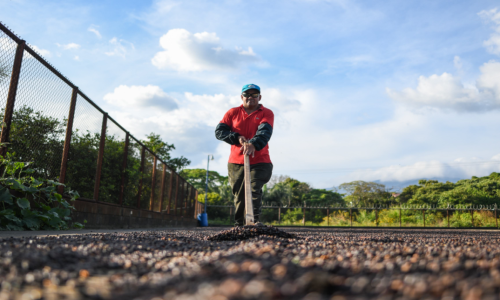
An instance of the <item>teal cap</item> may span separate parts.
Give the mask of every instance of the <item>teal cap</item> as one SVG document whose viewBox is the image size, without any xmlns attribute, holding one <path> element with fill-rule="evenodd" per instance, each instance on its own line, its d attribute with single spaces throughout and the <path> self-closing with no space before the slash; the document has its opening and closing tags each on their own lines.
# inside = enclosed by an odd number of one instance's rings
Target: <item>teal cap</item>
<svg viewBox="0 0 500 300">
<path fill-rule="evenodd" d="M 243 85 L 242 92 L 242 93 L 248 90 L 255 89 L 259 91 L 260 93 L 260 87 L 254 84 L 248 84 L 244 86 Z"/>
</svg>

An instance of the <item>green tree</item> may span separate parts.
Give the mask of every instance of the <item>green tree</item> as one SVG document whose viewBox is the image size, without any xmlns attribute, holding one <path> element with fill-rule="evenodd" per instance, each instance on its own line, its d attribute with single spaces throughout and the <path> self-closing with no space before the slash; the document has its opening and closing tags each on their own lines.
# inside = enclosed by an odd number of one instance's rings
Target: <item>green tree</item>
<svg viewBox="0 0 500 300">
<path fill-rule="evenodd" d="M 173 169 L 177 172 L 179 172 L 190 164 L 191 162 L 190 160 L 182 156 L 177 158 L 171 158 L 171 151 L 176 149 L 175 148 L 174 144 L 169 144 L 161 139 L 160 134 L 151 133 L 145 137 L 147 138 L 141 141 L 142 143 L 157 155 L 160 159 L 164 161 Z"/>
<path fill-rule="evenodd" d="M 435 180 L 420 180 L 418 185 L 412 185 L 405 188 L 399 197 L 402 203 L 435 205 L 444 206 L 450 204 L 455 205 L 459 204 L 466 205 L 483 205 L 500 204 L 500 173 L 493 172 L 489 176 L 479 177 L 474 176 L 470 179 L 459 180 L 455 183 L 449 182 L 439 182 Z"/>
<path fill-rule="evenodd" d="M 7 68 L 7 67 L 0 66 L 0 82 L 1 82 L 8 77 Z"/>
<path fill-rule="evenodd" d="M 208 189 L 209 193 L 215 193 L 219 195 L 221 203 L 226 203 L 223 205 L 228 205 L 232 204 L 232 190 L 229 184 L 227 176 L 221 176 L 218 172 L 214 171 L 209 171 Z M 184 169 L 178 174 L 182 177 L 195 187 L 198 191 L 199 195 L 205 194 L 206 176 L 206 169 Z"/>
<path fill-rule="evenodd" d="M 65 120 L 60 120 L 56 118 L 44 115 L 43 113 L 27 106 L 23 106 L 13 112 L 8 148 L 13 160 L 29 163 L 34 172 L 34 177 L 40 177 L 54 180 L 58 178 L 60 174 L 60 167 L 63 148 L 65 128 Z M 4 116 L 2 112 L 0 117 L 2 120 Z"/>
<path fill-rule="evenodd" d="M 344 183 L 339 186 L 339 190 L 344 190 L 347 192 L 347 196 L 345 197 L 345 201 L 350 203 L 354 206 L 369 206 L 375 204 L 386 204 L 391 201 L 391 194 L 386 189 L 385 185 L 373 182 L 357 181 L 352 181 L 354 182 Z"/>
</svg>

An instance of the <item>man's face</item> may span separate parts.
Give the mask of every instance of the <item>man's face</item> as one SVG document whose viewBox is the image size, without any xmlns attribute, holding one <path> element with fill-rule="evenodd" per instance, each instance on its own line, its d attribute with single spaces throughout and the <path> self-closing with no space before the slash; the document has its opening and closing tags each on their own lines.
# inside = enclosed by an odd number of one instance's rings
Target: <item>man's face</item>
<svg viewBox="0 0 500 300">
<path fill-rule="evenodd" d="M 258 105 L 260 100 L 261 100 L 261 96 L 259 91 L 255 89 L 251 89 L 242 93 L 241 97 L 243 104 L 244 108 L 254 108 Z"/>
</svg>

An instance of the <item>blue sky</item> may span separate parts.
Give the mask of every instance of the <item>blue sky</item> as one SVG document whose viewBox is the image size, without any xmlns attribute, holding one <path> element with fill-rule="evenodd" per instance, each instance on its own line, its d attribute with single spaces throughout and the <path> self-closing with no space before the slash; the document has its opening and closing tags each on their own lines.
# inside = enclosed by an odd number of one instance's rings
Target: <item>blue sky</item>
<svg viewBox="0 0 500 300">
<path fill-rule="evenodd" d="M 255 83 L 262 87 L 262 104 L 274 110 L 276 121 L 270 151 L 276 174 L 289 175 L 322 189 L 353 180 L 405 181 L 421 178 L 462 178 L 486 175 L 500 168 L 500 12 L 498 1 L 353 1 L 341 0 L 225 1 L 35 1 L 12 0 L 0 2 L 0 20 L 26 40 L 90 97 L 139 138 L 152 131 L 161 134 L 164 139 L 176 145 L 175 155 L 184 155 L 192 160 L 192 167 L 205 167 L 207 154 L 212 153 L 217 157 L 211 166 L 224 175 L 230 147 L 214 139 L 213 130 L 226 110 L 239 104 L 239 91 L 244 84 Z"/>
</svg>

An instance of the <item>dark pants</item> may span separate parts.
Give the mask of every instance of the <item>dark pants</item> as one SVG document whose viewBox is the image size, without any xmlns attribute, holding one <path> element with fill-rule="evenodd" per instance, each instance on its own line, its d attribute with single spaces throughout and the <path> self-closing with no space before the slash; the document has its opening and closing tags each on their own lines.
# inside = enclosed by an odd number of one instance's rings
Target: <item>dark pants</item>
<svg viewBox="0 0 500 300">
<path fill-rule="evenodd" d="M 240 226 L 245 225 L 245 195 L 244 172 L 244 165 L 228 163 L 228 168 L 229 182 L 232 188 L 232 192 L 234 196 L 235 208 L 235 226 Z M 254 221 L 257 222 L 261 213 L 262 193 L 262 187 L 271 179 L 273 166 L 271 163 L 259 163 L 259 164 L 250 165 L 252 198 L 254 213 Z"/>
</svg>

